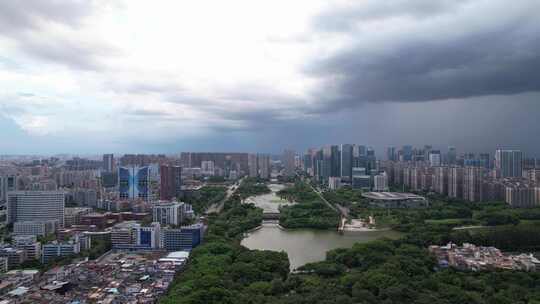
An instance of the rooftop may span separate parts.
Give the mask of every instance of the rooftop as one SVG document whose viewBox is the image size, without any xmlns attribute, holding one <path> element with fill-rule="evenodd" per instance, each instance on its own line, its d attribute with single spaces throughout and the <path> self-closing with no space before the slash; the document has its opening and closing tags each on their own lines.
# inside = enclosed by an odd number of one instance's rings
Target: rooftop
<svg viewBox="0 0 540 304">
<path fill-rule="evenodd" d="M 378 200 L 384 200 L 388 201 L 395 200 L 404 200 L 419 199 L 424 200 L 425 198 L 421 196 L 414 194 L 410 193 L 392 192 L 364 192 L 366 193 L 362 193 L 362 196 L 369 199 Z"/>
</svg>

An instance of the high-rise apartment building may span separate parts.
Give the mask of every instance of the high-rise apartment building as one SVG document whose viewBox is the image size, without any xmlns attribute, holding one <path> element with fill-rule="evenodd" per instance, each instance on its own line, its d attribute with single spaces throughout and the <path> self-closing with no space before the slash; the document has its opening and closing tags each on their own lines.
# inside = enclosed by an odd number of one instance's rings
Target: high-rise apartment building
<svg viewBox="0 0 540 304">
<path fill-rule="evenodd" d="M 451 198 L 462 198 L 463 196 L 463 172 L 464 174 L 463 168 L 459 167 L 450 167 L 448 173 L 448 196 Z"/>
<path fill-rule="evenodd" d="M 366 169 L 367 169 L 369 174 L 373 174 L 374 171 L 372 170 L 377 170 L 376 160 L 375 151 L 372 147 L 368 147 L 366 151 Z"/>
<path fill-rule="evenodd" d="M 328 178 L 333 175 L 332 174 L 332 150 L 331 146 L 326 146 L 322 148 L 322 157 L 319 170 L 320 172 L 320 180 L 326 183 L 328 182 Z"/>
<path fill-rule="evenodd" d="M 5 202 L 7 202 L 8 197 L 8 193 L 11 191 L 16 191 L 17 189 L 17 176 L 13 175 L 7 175 L 3 176 L 0 176 L 0 201 Z"/>
<path fill-rule="evenodd" d="M 434 186 L 433 184 L 434 191 L 440 194 L 444 195 L 448 195 L 448 174 L 449 168 L 447 167 L 435 167 L 434 176 Z"/>
<path fill-rule="evenodd" d="M 457 152 L 455 147 L 449 145 L 446 159 L 446 163 L 449 165 L 455 165 L 457 162 Z"/>
<path fill-rule="evenodd" d="M 259 154 L 257 155 L 258 169 L 258 173 L 260 178 L 265 179 L 270 179 L 270 170 L 271 172 L 270 163 L 270 156 L 268 155 Z"/>
<path fill-rule="evenodd" d="M 202 161 L 201 164 L 201 174 L 207 176 L 214 176 L 215 174 L 215 169 L 214 162 L 212 161 Z"/>
<path fill-rule="evenodd" d="M 112 154 L 104 154 L 103 157 L 103 170 L 106 172 L 110 173 L 114 171 L 115 162 L 114 161 L 114 155 Z"/>
<path fill-rule="evenodd" d="M 394 147 L 388 147 L 387 150 L 387 160 L 392 161 L 396 161 L 397 159 L 396 148 Z"/>
<path fill-rule="evenodd" d="M 353 157 L 353 146 L 349 144 L 342 144 L 341 147 L 340 162 L 341 168 L 341 172 L 340 176 L 348 181 L 352 179 Z"/>
<path fill-rule="evenodd" d="M 341 171 L 340 173 L 341 167 L 341 159 L 340 150 L 338 145 L 333 145 L 330 147 L 331 151 L 331 172 L 330 176 L 335 177 L 341 177 Z"/>
<path fill-rule="evenodd" d="M 522 177 L 522 152 L 518 150 L 504 150 L 498 149 L 500 150 L 496 150 L 495 159 L 495 165 L 496 169 L 500 171 L 502 177 Z"/>
<path fill-rule="evenodd" d="M 295 151 L 288 149 L 286 149 L 283 154 L 283 158 L 282 158 L 284 169 L 284 174 L 287 176 L 293 176 L 295 173 Z"/>
<path fill-rule="evenodd" d="M 183 223 L 186 219 L 194 217 L 192 206 L 190 204 L 186 204 L 182 202 L 160 202 L 152 207 L 153 213 L 153 221 L 158 222 L 162 225 L 170 225 L 177 226 Z"/>
<path fill-rule="evenodd" d="M 182 193 L 182 167 L 178 166 L 170 165 L 162 165 L 160 168 L 160 200 L 171 200 L 179 197 Z"/>
<path fill-rule="evenodd" d="M 429 162 L 430 166 L 435 167 L 437 167 L 441 165 L 441 154 L 439 150 L 433 150 L 429 152 Z"/>
<path fill-rule="evenodd" d="M 484 169 L 480 167 L 465 167 L 463 175 L 463 199 L 470 202 L 478 202 L 483 201 L 483 193 L 482 189 L 483 181 L 483 175 Z"/>
<path fill-rule="evenodd" d="M 314 151 L 311 149 L 309 149 L 307 153 L 303 155 L 303 165 L 304 169 L 308 174 L 313 175 L 314 175 L 313 161 L 314 157 Z"/>
<path fill-rule="evenodd" d="M 403 146 L 401 151 L 402 153 L 402 157 L 401 161 L 412 161 L 413 153 L 413 147 L 409 145 L 404 145 L 406 146 Z"/>
<path fill-rule="evenodd" d="M 182 152 L 180 158 L 181 165 L 185 168 L 195 168 L 193 167 L 202 168 L 202 161 L 212 161 L 216 169 L 220 169 L 222 171 L 228 176 L 228 174 L 231 170 L 236 171 L 240 171 L 247 175 L 249 169 L 248 162 L 248 153 L 224 153 L 202 152 Z"/>
<path fill-rule="evenodd" d="M 255 154 L 249 154 L 248 157 L 248 165 L 249 171 L 248 169 L 249 177 L 253 178 L 258 177 L 258 162 L 257 155 Z"/>
<path fill-rule="evenodd" d="M 513 185 L 505 187 L 505 199 L 506 203 L 507 203 L 513 207 L 536 207 L 540 205 L 540 201 L 537 192 L 539 188 L 536 188 L 525 185 Z"/>
<path fill-rule="evenodd" d="M 491 169 L 492 168 L 492 164 L 490 154 L 488 153 L 480 153 L 479 156 L 479 165 L 487 169 Z"/>
<path fill-rule="evenodd" d="M 64 222 L 64 204 L 65 194 L 61 191 L 17 191 L 8 193 L 7 220 L 8 218 L 8 223 L 23 222 L 38 222 L 57 221 L 59 226 L 63 228 Z"/>
<path fill-rule="evenodd" d="M 374 178 L 373 191 L 388 191 L 388 178 L 386 174 L 387 173 L 381 173 L 383 174 L 375 175 Z"/>
<path fill-rule="evenodd" d="M 416 191 L 420 191 L 421 189 L 421 181 L 420 177 L 421 177 L 422 168 L 416 167 L 412 167 L 410 170 L 410 186 L 411 190 Z"/>
<path fill-rule="evenodd" d="M 124 200 L 131 199 L 140 199 L 145 201 L 149 200 L 151 195 L 150 190 L 150 171 L 149 167 L 144 167 L 133 166 L 129 167 L 118 167 L 118 176 L 119 198 Z"/>
</svg>

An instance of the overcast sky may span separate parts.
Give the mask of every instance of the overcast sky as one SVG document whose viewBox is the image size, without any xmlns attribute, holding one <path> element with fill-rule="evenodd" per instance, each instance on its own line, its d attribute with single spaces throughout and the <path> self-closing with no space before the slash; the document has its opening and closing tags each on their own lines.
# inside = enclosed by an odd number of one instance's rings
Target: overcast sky
<svg viewBox="0 0 540 304">
<path fill-rule="evenodd" d="M 534 0 L 371 0 L 331 1 L 327 0 L 219 1 L 164 1 L 132 0 L 118 1 L 2 0 L 0 7 L 0 154 L 90 153 L 111 152 L 247 151 L 278 152 L 287 147 L 302 150 L 312 146 L 350 142 L 371 145 L 379 151 L 390 145 L 429 144 L 445 149 L 451 144 L 461 151 L 492 151 L 497 147 L 520 148 L 532 155 L 540 151 L 540 1 Z"/>
</svg>

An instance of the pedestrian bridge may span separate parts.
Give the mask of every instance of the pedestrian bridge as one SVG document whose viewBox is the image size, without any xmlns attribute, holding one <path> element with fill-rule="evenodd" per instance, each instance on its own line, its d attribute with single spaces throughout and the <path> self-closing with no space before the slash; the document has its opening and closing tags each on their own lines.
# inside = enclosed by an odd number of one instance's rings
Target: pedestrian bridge
<svg viewBox="0 0 540 304">
<path fill-rule="evenodd" d="M 279 220 L 280 214 L 279 212 L 267 212 L 263 213 L 263 220 Z"/>
</svg>

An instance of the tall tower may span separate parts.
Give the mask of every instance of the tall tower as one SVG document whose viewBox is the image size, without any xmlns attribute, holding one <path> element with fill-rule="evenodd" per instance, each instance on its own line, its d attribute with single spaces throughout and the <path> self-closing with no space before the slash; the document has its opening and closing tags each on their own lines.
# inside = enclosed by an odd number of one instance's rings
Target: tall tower
<svg viewBox="0 0 540 304">
<path fill-rule="evenodd" d="M 496 169 L 500 171 L 502 177 L 522 177 L 522 152 L 519 150 L 504 150 L 500 149 L 496 150 L 495 157 L 495 165 Z"/>
<path fill-rule="evenodd" d="M 181 195 L 181 191 L 182 181 L 181 177 L 182 171 L 182 167 L 178 166 L 168 165 L 162 165 L 160 168 L 160 200 L 171 200 Z"/>
<path fill-rule="evenodd" d="M 283 154 L 283 163 L 286 177 L 287 176 L 293 176 L 295 173 L 295 151 L 293 150 L 286 149 Z"/>
<path fill-rule="evenodd" d="M 112 154 L 104 154 L 103 157 L 103 168 L 105 172 L 109 172 L 107 173 L 113 172 L 115 164 L 114 161 L 114 155 Z"/>
<path fill-rule="evenodd" d="M 145 167 L 132 166 L 130 167 L 118 167 L 118 176 L 119 198 L 122 199 L 141 199 L 147 201 L 150 197 L 150 184 L 149 180 L 150 176 L 149 167 L 145 166 Z"/>
<path fill-rule="evenodd" d="M 483 168 L 479 167 L 464 167 L 463 188 L 463 199 L 472 202 L 479 202 L 483 200 L 482 192 L 483 176 Z"/>
<path fill-rule="evenodd" d="M 353 146 L 349 144 L 342 144 L 341 147 L 340 161 L 341 169 L 340 167 L 341 176 L 342 178 L 346 178 L 349 182 L 352 178 L 353 156 Z"/>
</svg>

